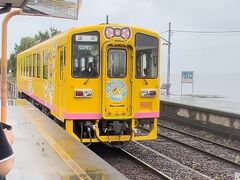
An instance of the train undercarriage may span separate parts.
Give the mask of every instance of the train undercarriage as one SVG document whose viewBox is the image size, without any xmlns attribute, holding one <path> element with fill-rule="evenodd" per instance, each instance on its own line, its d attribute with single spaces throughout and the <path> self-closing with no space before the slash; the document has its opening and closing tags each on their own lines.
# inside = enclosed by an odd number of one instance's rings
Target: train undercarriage
<svg viewBox="0 0 240 180">
<path fill-rule="evenodd" d="M 71 135 L 76 139 L 84 143 L 90 144 L 91 143 L 97 142 L 110 143 L 119 142 L 136 141 L 156 139 L 157 135 L 157 118 L 133 119 L 99 119 L 95 120 L 95 119 L 90 120 L 80 119 L 77 120 L 65 119 L 64 122 L 51 115 L 51 113 L 49 109 L 34 99 L 27 95 L 23 93 L 19 93 L 19 97 L 26 99 L 34 105 L 45 114 L 51 118 L 52 120 L 63 128 Z"/>
</svg>

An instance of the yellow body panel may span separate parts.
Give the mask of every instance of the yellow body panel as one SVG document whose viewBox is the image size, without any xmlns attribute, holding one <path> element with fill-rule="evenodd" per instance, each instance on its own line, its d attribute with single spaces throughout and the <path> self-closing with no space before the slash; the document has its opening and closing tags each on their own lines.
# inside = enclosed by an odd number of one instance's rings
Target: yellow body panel
<svg viewBox="0 0 240 180">
<path fill-rule="evenodd" d="M 66 131 L 79 140 L 79 136 L 74 131 L 74 122 L 92 120 L 95 132 L 94 136 L 99 136 L 99 139 L 95 137 L 91 140 L 92 142 L 105 141 L 103 142 L 138 140 L 146 140 L 156 138 L 157 130 L 157 119 L 159 115 L 159 85 L 160 81 L 159 74 L 159 36 L 155 33 L 145 29 L 121 25 L 105 24 L 90 26 L 73 28 L 50 39 L 38 44 L 27 50 L 17 55 L 17 85 L 19 94 L 23 94 L 32 99 L 43 107 L 47 108 L 51 114 L 61 121 L 65 123 Z M 99 64 L 99 75 L 94 78 L 74 78 L 72 75 L 72 38 L 74 34 L 89 32 L 99 32 L 99 45 L 100 49 Z M 156 38 L 158 42 L 157 70 L 157 77 L 148 79 L 136 78 L 136 58 L 135 35 L 139 33 Z M 126 76 L 122 78 L 110 78 L 108 75 L 108 54 L 110 50 L 116 50 L 120 49 L 126 53 Z M 100 121 L 129 120 L 129 126 L 131 129 L 131 133 L 127 135 L 118 135 L 104 136 L 99 135 L 99 131 L 98 122 Z M 120 29 L 126 27 L 131 30 L 131 35 L 129 39 L 124 39 L 120 37 L 115 37 L 108 39 L 104 36 L 105 27 L 111 27 L 116 29 Z M 140 121 L 143 119 L 152 119 L 152 123 L 150 133 L 145 136 L 137 136 L 135 132 L 136 121 Z M 75 96 L 75 90 L 91 90 L 92 94 L 91 97 L 81 98 Z M 144 88 L 156 91 L 156 95 L 152 97 L 141 97 L 141 92 Z M 121 87 L 118 87 L 109 93 L 109 89 L 116 84 L 113 83 L 120 83 Z M 40 66 L 37 65 L 37 53 L 40 53 Z M 121 100 L 115 101 L 118 94 L 124 96 Z M 82 142 L 90 142 L 89 138 L 84 138 Z M 44 72 L 44 67 L 48 70 Z M 48 77 L 43 78 L 44 74 Z M 39 72 L 40 77 L 37 76 Z"/>
</svg>

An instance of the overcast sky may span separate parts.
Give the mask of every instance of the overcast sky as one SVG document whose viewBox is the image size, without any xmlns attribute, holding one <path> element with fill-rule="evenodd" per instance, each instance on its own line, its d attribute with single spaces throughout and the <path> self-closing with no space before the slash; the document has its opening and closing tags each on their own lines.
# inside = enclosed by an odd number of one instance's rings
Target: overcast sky
<svg viewBox="0 0 240 180">
<path fill-rule="evenodd" d="M 9 27 L 9 53 L 11 53 L 15 44 L 20 42 L 21 37 L 31 36 L 35 34 L 39 31 L 43 31 L 49 29 L 49 27 L 54 26 L 62 31 L 69 29 L 75 26 L 97 24 L 105 22 L 105 17 L 108 13 L 110 23 L 118 23 L 138 26 L 150 29 L 159 33 L 168 30 L 168 23 L 172 22 L 172 29 L 177 30 L 208 31 L 225 31 L 240 30 L 240 13 L 239 9 L 240 5 L 240 0 L 203 0 L 199 1 L 187 0 L 100 0 L 83 0 L 78 20 L 66 20 L 53 18 L 18 16 L 10 20 Z M 172 41 L 171 58 L 171 72 L 178 73 L 184 70 L 192 70 L 199 73 L 236 73 L 240 74 L 240 33 L 220 34 L 210 34 L 206 35 L 202 34 L 180 33 L 174 32 L 171 37 Z M 161 73 L 166 73 L 167 63 L 167 46 L 161 46 Z M 162 33 L 161 36 L 167 39 L 169 33 Z M 0 15 L 1 22 L 4 15 Z"/>
</svg>

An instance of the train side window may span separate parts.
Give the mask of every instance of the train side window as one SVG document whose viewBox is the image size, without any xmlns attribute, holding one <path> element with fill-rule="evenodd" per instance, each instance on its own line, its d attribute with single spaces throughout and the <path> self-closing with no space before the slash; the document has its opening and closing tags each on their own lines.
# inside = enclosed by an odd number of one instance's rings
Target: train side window
<svg viewBox="0 0 240 180">
<path fill-rule="evenodd" d="M 20 62 L 21 64 L 21 75 L 23 75 L 23 58 L 22 57 Z"/>
<path fill-rule="evenodd" d="M 43 79 L 48 79 L 48 50 L 44 50 L 43 53 Z"/>
<path fill-rule="evenodd" d="M 60 80 L 63 80 L 63 72 L 64 58 L 64 51 L 60 51 Z"/>
<path fill-rule="evenodd" d="M 33 62 L 33 77 L 36 77 L 36 54 L 33 54 L 33 60 L 32 58 Z"/>
<path fill-rule="evenodd" d="M 26 60 L 26 76 L 29 76 L 29 57 L 27 55 Z"/>
<path fill-rule="evenodd" d="M 24 75 L 27 76 L 27 56 L 25 56 L 25 71 Z"/>
<path fill-rule="evenodd" d="M 64 46 L 63 49 L 63 54 L 64 66 L 66 66 L 66 46 Z"/>
<path fill-rule="evenodd" d="M 33 66 L 32 55 L 30 55 L 29 58 L 29 77 L 32 77 L 32 72 Z"/>
<path fill-rule="evenodd" d="M 24 63 L 23 70 L 23 75 L 26 76 L 26 57 L 24 57 L 23 62 Z"/>
<path fill-rule="evenodd" d="M 157 78 L 158 74 L 158 42 L 157 38 L 150 36 L 138 33 L 137 33 L 135 38 L 136 54 L 136 78 Z"/>
<path fill-rule="evenodd" d="M 40 78 L 41 66 L 41 62 L 40 64 L 41 60 L 41 56 L 40 53 L 37 53 L 37 78 Z"/>
<path fill-rule="evenodd" d="M 22 62 L 20 58 L 17 65 L 18 66 L 19 64 L 19 72 L 21 76 L 22 73 Z"/>
</svg>

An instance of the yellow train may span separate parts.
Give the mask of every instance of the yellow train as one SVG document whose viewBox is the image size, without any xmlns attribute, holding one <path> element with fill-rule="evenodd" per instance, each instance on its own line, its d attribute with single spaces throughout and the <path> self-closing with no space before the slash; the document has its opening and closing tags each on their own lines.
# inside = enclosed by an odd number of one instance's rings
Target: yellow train
<svg viewBox="0 0 240 180">
<path fill-rule="evenodd" d="M 73 28 L 63 33 L 57 35 L 24 51 L 17 56 L 17 85 L 19 97 L 27 98 L 41 109 L 45 113 L 51 115 L 60 121 L 64 126 L 67 132 L 80 141 L 85 143 L 98 142 L 112 142 L 138 140 L 148 140 L 156 138 L 157 134 L 157 119 L 159 116 L 159 85 L 160 81 L 159 76 L 159 37 L 157 33 L 144 29 L 136 27 L 112 24 L 100 24 L 91 26 Z M 139 127 L 146 127 L 149 131 L 143 130 Z"/>
</svg>

